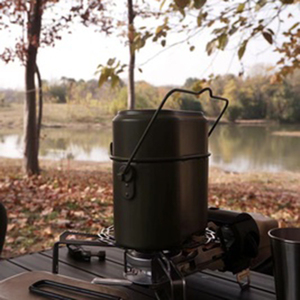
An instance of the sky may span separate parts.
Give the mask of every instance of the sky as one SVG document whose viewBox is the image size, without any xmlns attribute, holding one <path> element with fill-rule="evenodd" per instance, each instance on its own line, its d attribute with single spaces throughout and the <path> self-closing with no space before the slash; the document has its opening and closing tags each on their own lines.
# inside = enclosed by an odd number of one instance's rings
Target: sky
<svg viewBox="0 0 300 300">
<path fill-rule="evenodd" d="M 190 53 L 188 44 L 182 43 L 159 54 L 163 48 L 159 45 L 155 45 L 150 43 L 137 54 L 136 62 L 137 66 L 141 65 L 150 58 L 158 54 L 155 58 L 142 66 L 142 73 L 136 71 L 136 80 L 144 80 L 154 85 L 173 85 L 182 86 L 187 78 L 192 77 L 204 78 L 212 73 L 217 74 L 233 73 L 238 74 L 242 67 L 234 49 L 229 44 L 226 51 L 220 51 L 207 57 L 205 50 L 206 43 L 211 39 L 210 30 L 206 30 L 200 35 L 190 40 L 191 44 L 196 46 L 194 51 Z M 57 41 L 55 47 L 39 48 L 38 63 L 42 78 L 51 81 L 59 80 L 63 76 L 71 78 L 88 80 L 99 76 L 95 74 L 98 64 L 105 64 L 109 58 L 116 57 L 127 64 L 129 51 L 125 45 L 116 37 L 106 37 L 90 28 L 78 27 L 70 34 L 64 34 L 61 41 Z M 243 59 L 243 66 L 246 73 L 256 64 L 275 65 L 278 59 L 278 54 L 274 53 L 273 48 L 261 37 L 249 44 Z M 0 61 L 0 88 L 24 88 L 24 67 L 18 62 L 6 64 Z M 176 34 L 167 40 L 167 46 L 184 39 L 184 35 Z M 8 43 L 11 37 L 0 31 L 0 47 Z M 123 76 L 126 81 L 127 74 L 125 72 Z"/>
</svg>

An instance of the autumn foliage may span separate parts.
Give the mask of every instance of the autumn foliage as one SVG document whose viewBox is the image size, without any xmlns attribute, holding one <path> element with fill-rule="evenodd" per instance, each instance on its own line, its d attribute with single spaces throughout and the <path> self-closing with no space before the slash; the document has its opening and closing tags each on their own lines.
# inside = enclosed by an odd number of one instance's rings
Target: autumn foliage
<svg viewBox="0 0 300 300">
<path fill-rule="evenodd" d="M 17 160 L 1 160 L 0 165 L 0 201 L 4 203 L 7 209 L 9 220 L 7 237 L 3 253 L 4 257 L 9 257 L 50 248 L 64 230 L 73 230 L 96 233 L 103 227 L 113 223 L 112 180 L 110 165 L 97 163 L 88 163 L 72 162 L 72 166 L 61 162 L 42 162 L 43 171 L 40 176 L 27 177 L 22 174 Z M 300 174 L 294 173 L 272 174 L 246 174 L 228 173 L 215 169 L 210 169 L 210 180 L 209 205 L 222 208 L 252 212 L 258 212 L 277 219 L 281 226 L 300 226 L 300 219 L 299 186 Z"/>
<path fill-rule="evenodd" d="M 63 231 L 68 229 L 86 232 L 92 232 L 97 233 L 102 226 L 106 226 L 112 223 L 112 200 L 111 177 L 109 172 L 101 170 L 96 172 L 91 165 L 89 171 L 82 166 L 78 169 L 70 169 L 66 166 L 59 165 L 55 166 L 48 165 L 41 175 L 29 177 L 23 175 L 17 161 L 9 161 L 5 167 L 2 162 L 0 170 L 0 200 L 6 207 L 9 219 L 7 238 L 3 255 L 8 257 L 49 248 L 53 245 L 53 243 Z"/>
</svg>

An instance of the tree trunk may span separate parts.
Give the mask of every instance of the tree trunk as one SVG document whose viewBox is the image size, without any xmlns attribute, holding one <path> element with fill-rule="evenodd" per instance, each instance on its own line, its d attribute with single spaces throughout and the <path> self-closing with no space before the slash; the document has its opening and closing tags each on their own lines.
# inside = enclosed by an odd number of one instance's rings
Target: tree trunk
<svg viewBox="0 0 300 300">
<path fill-rule="evenodd" d="M 134 19 L 135 15 L 134 14 L 132 0 L 128 0 L 128 32 L 129 50 L 130 60 L 129 58 L 129 63 L 128 84 L 128 109 L 134 109 L 135 105 L 135 92 L 134 79 L 135 59 L 134 38 L 135 31 L 134 28 Z"/>
<path fill-rule="evenodd" d="M 36 65 L 36 73 L 38 81 L 38 101 L 39 105 L 38 106 L 39 110 L 38 110 L 37 129 L 37 151 L 39 151 L 39 148 L 40 134 L 42 122 L 43 108 L 43 96 L 42 85 L 42 81 L 39 69 L 37 63 Z"/>
<path fill-rule="evenodd" d="M 30 10 L 27 28 L 28 43 L 27 48 L 27 52 L 25 77 L 26 97 L 25 101 L 24 124 L 24 169 L 28 175 L 39 174 L 38 153 L 37 128 L 36 121 L 36 91 L 34 77 L 35 77 L 36 67 L 37 52 L 39 45 L 39 41 L 41 28 L 42 8 L 42 0 L 36 0 L 30 2 Z"/>
</svg>

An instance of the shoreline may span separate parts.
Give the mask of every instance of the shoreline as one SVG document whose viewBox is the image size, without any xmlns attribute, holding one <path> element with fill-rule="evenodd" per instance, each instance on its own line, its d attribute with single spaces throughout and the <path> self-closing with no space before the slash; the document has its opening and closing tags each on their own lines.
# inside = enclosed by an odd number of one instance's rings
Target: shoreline
<svg viewBox="0 0 300 300">
<path fill-rule="evenodd" d="M 99 129 L 108 130 L 112 128 L 112 121 L 115 116 L 111 116 L 111 118 L 107 118 L 107 120 L 100 122 L 81 122 L 59 123 L 42 123 L 42 129 L 67 129 L 74 130 L 78 129 L 82 130 L 89 129 Z M 226 120 L 223 120 L 218 123 L 218 125 L 241 126 L 253 126 L 262 127 L 286 125 L 295 126 L 300 126 L 300 124 L 296 123 L 292 124 L 288 123 L 280 123 L 275 121 L 261 120 L 239 120 L 235 122 L 231 122 Z M 20 121 L 15 123 L 11 122 L 2 123 L 0 124 L 2 130 L 7 131 L 18 131 L 18 132 L 23 130 L 23 126 Z M 291 136 L 300 137 L 300 131 L 275 131 L 272 135 L 285 136 Z M 214 123 L 215 120 L 212 118 L 208 118 L 208 122 L 210 125 Z"/>
<path fill-rule="evenodd" d="M 75 170 L 89 169 L 94 170 L 98 169 L 100 171 L 105 170 L 112 169 L 112 161 L 103 161 L 81 160 L 68 160 L 67 158 L 59 159 L 55 160 L 50 158 L 39 158 L 39 162 L 42 169 L 44 165 L 47 168 L 51 167 L 58 168 L 62 168 L 67 165 Z M 213 172 L 218 171 L 219 173 L 240 175 L 242 176 L 258 174 L 261 174 L 273 176 L 282 176 L 295 175 L 300 174 L 300 170 L 298 171 L 291 171 L 287 170 L 275 171 L 255 170 L 245 171 L 234 171 L 228 170 L 218 166 L 213 165 L 209 165 L 209 171 Z M 14 166 L 22 166 L 22 158 L 15 158 L 0 156 L 0 168 L 3 163 L 7 163 Z M 300 183 L 300 176 L 299 181 Z"/>
<path fill-rule="evenodd" d="M 91 107 L 80 105 L 57 104 L 45 103 L 44 106 L 44 113 L 42 125 L 43 128 L 71 128 L 90 129 L 91 127 L 100 128 L 111 128 L 112 120 L 115 115 L 106 112 L 97 107 Z M 22 130 L 23 126 L 23 104 L 11 104 L 11 106 L 0 109 L 0 128 L 6 130 Z M 263 126 L 276 125 L 280 124 L 279 121 L 268 120 L 264 119 L 238 120 L 231 122 L 226 119 L 223 119 L 218 123 L 223 124 L 243 126 Z M 215 117 L 206 117 L 210 124 L 215 121 Z M 300 125 L 296 123 L 290 125 Z"/>
<path fill-rule="evenodd" d="M 286 189 L 295 189 L 299 191 L 299 206 L 300 204 L 300 171 L 281 171 L 277 172 L 265 171 L 255 171 L 241 172 L 224 170 L 221 167 L 209 165 L 209 177 L 211 183 L 245 182 L 249 181 L 265 183 L 276 183 L 274 187 L 282 186 Z M 41 174 L 50 170 L 63 171 L 69 170 L 77 172 L 108 172 L 112 173 L 112 161 L 106 161 L 101 162 L 97 161 L 86 161 L 62 159 L 63 160 L 39 159 Z M 19 172 L 22 172 L 22 158 L 8 158 L 0 156 L 0 169 L 4 167 L 13 168 Z M 287 182 L 290 185 L 286 186 Z"/>
<path fill-rule="evenodd" d="M 300 137 L 300 131 L 276 131 L 271 133 L 273 134 L 271 135 L 278 136 L 294 137 Z"/>
</svg>

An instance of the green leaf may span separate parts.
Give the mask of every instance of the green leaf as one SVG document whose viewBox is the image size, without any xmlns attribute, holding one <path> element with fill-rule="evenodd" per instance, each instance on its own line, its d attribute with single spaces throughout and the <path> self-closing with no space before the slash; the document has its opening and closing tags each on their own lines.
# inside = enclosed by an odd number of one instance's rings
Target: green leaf
<svg viewBox="0 0 300 300">
<path fill-rule="evenodd" d="M 161 11 L 163 7 L 166 1 L 167 0 L 163 0 L 161 3 L 160 8 Z"/>
<path fill-rule="evenodd" d="M 133 41 L 136 42 L 141 39 L 141 33 L 136 33 Z"/>
<path fill-rule="evenodd" d="M 289 30 L 290 31 L 291 31 L 297 27 L 300 23 L 300 22 L 298 22 L 294 24 Z"/>
<path fill-rule="evenodd" d="M 199 28 L 202 24 L 202 15 L 199 15 L 197 18 L 197 25 Z"/>
<path fill-rule="evenodd" d="M 225 34 L 220 35 L 218 38 L 218 43 L 219 41 L 218 47 L 219 49 L 224 50 L 228 42 L 228 35 L 224 33 Z"/>
<path fill-rule="evenodd" d="M 112 66 L 115 62 L 116 58 L 110 58 L 107 63 L 108 66 Z"/>
<path fill-rule="evenodd" d="M 199 28 L 202 24 L 202 22 L 204 19 L 205 21 L 208 15 L 207 11 L 206 13 L 205 11 L 204 13 L 200 11 L 200 12 L 197 18 L 197 24 Z"/>
<path fill-rule="evenodd" d="M 226 25 L 225 27 L 217 28 L 212 31 L 213 34 L 218 35 L 216 34 L 221 34 L 226 33 L 226 32 L 228 28 Z"/>
<path fill-rule="evenodd" d="M 145 40 L 140 38 L 140 36 L 136 38 L 134 42 L 134 48 L 135 50 L 139 50 L 144 47 L 146 42 L 145 41 Z"/>
<path fill-rule="evenodd" d="M 120 65 L 120 61 L 119 60 L 114 68 L 113 67 L 113 72 L 117 69 L 118 69 Z"/>
<path fill-rule="evenodd" d="M 236 12 L 238 13 L 242 13 L 243 12 L 245 7 L 245 3 L 240 3 L 237 8 Z"/>
<path fill-rule="evenodd" d="M 207 43 L 206 47 L 206 51 L 208 55 L 211 55 L 212 53 L 215 49 L 216 43 L 215 44 L 216 40 L 215 39 Z"/>
<path fill-rule="evenodd" d="M 258 11 L 267 4 L 267 0 L 260 0 L 256 3 L 255 7 L 255 11 Z"/>
<path fill-rule="evenodd" d="M 120 81 L 120 80 L 119 76 L 118 76 L 114 74 L 112 74 L 111 79 L 111 87 L 114 88 Z"/>
<path fill-rule="evenodd" d="M 189 50 L 192 51 L 194 51 L 195 50 L 195 46 L 191 46 Z"/>
<path fill-rule="evenodd" d="M 108 79 L 108 77 L 106 73 L 104 72 L 103 71 L 105 68 L 102 70 L 99 80 L 98 84 L 100 88 L 102 85 L 103 87 L 103 85 Z"/>
<path fill-rule="evenodd" d="M 242 44 L 238 51 L 238 56 L 240 60 L 241 60 L 245 52 L 247 46 L 248 40 L 244 40 Z"/>
<path fill-rule="evenodd" d="M 269 32 L 263 31 L 265 32 L 262 32 L 263 37 L 267 40 L 269 44 L 272 44 L 273 43 L 273 39 L 272 36 Z"/>
<path fill-rule="evenodd" d="M 206 1 L 207 0 L 194 0 L 194 6 L 196 9 L 200 9 L 201 8 L 205 5 Z"/>
</svg>

